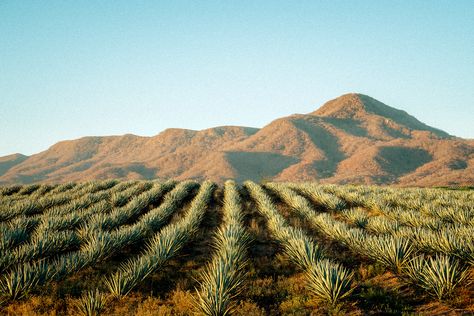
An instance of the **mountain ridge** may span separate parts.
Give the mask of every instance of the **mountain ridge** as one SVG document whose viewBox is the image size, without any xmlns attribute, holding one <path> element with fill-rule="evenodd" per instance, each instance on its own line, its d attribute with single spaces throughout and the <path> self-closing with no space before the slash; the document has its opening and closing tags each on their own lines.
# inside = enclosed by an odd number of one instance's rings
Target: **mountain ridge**
<svg viewBox="0 0 474 316">
<path fill-rule="evenodd" d="M 154 136 L 140 136 L 129 134 L 114 136 L 90 136 L 72 140 L 58 142 L 43 152 L 30 156 L 11 156 L 0 157 L 0 183 L 62 182 L 112 178 L 133 179 L 169 178 L 184 179 L 209 179 L 220 182 L 230 178 L 239 180 L 316 181 L 327 183 L 348 183 L 428 186 L 433 185 L 472 185 L 474 181 L 474 141 L 453 136 L 441 130 L 428 126 L 406 112 L 389 106 L 366 95 L 349 93 L 329 101 L 316 110 L 306 114 L 295 114 L 276 119 L 261 128 L 237 126 L 221 126 L 200 130 L 172 128 L 166 129 Z"/>
</svg>

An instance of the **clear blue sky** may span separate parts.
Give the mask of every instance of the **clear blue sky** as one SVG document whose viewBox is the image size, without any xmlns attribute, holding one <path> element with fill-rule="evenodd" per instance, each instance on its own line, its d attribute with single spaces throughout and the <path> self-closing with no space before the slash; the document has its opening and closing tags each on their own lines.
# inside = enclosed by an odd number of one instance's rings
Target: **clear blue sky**
<svg viewBox="0 0 474 316">
<path fill-rule="evenodd" d="M 313 111 L 325 101 L 347 92 L 362 92 L 392 106 L 403 109 L 426 123 L 461 137 L 474 138 L 474 1 L 143 1 L 53 1 L 1 0 L 0 5 L 0 156 L 16 152 L 31 154 L 45 149 L 57 141 L 89 135 L 108 135 L 129 133 L 152 136 L 169 127 L 200 129 L 221 125 L 239 125 L 260 127 L 281 116 Z"/>
</svg>

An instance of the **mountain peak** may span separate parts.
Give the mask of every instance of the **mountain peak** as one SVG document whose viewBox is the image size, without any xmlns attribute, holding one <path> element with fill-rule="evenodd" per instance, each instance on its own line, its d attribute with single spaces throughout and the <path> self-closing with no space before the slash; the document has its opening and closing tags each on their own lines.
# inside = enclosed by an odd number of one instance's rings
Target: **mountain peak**
<svg viewBox="0 0 474 316">
<path fill-rule="evenodd" d="M 317 110 L 309 114 L 325 117 L 346 118 L 351 118 L 361 113 L 365 112 L 365 107 L 360 94 L 354 93 L 349 93 L 340 96 L 327 102 Z"/>
<path fill-rule="evenodd" d="M 412 117 L 404 111 L 391 107 L 367 95 L 356 93 L 348 93 L 327 102 L 317 110 L 311 113 L 311 114 L 324 117 L 343 118 L 353 118 L 362 117 L 368 115 L 376 115 L 397 121 L 402 117 Z"/>
<path fill-rule="evenodd" d="M 402 126 L 413 130 L 428 131 L 442 138 L 449 137 L 449 134 L 441 130 L 428 126 L 406 112 L 389 106 L 367 95 L 356 93 L 348 93 L 327 102 L 317 110 L 311 113 L 311 115 L 342 119 L 346 119 L 367 120 L 371 117 L 377 117 L 390 120 Z"/>
</svg>

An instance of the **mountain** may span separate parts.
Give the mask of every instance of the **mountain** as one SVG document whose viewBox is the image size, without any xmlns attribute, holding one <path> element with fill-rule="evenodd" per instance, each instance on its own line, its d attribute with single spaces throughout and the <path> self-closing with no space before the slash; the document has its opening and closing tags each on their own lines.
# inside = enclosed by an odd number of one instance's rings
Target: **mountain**
<svg viewBox="0 0 474 316">
<path fill-rule="evenodd" d="M 143 137 L 129 134 L 121 136 L 89 137 L 57 143 L 47 150 L 29 157 L 16 155 L 0 158 L 0 183 L 58 182 L 113 178 L 130 179 L 173 178 L 180 179 L 209 179 L 220 182 L 231 177 L 238 180 L 317 181 L 324 183 L 342 183 L 385 184 L 422 186 L 443 185 L 474 185 L 474 141 L 459 138 L 425 124 L 407 113 L 384 104 L 368 96 L 360 94 L 346 94 L 328 102 L 315 111 L 307 114 L 296 114 L 278 119 L 260 129 L 244 127 L 224 126 L 198 131 L 182 129 L 168 129 L 153 137 Z"/>
<path fill-rule="evenodd" d="M 16 153 L 18 154 L 7 155 L 9 156 L 0 157 L 0 176 L 1 176 L 14 166 L 19 164 L 27 159 L 28 157 L 24 155 L 20 154 Z"/>
</svg>

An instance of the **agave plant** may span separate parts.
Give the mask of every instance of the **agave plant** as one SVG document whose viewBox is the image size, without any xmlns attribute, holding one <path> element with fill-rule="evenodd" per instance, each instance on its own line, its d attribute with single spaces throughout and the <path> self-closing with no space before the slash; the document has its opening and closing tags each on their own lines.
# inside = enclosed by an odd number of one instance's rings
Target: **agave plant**
<svg viewBox="0 0 474 316">
<path fill-rule="evenodd" d="M 417 213 L 409 211 L 405 211 L 399 208 L 392 212 L 391 216 L 402 224 L 412 227 L 424 227 L 432 229 L 437 229 L 439 226 L 439 222 L 435 219 L 430 217 L 424 216 L 420 213 Z"/>
<path fill-rule="evenodd" d="M 229 315 L 232 311 L 232 300 L 238 292 L 235 290 L 238 290 L 243 281 L 241 274 L 235 276 L 234 267 L 233 267 L 220 258 L 212 262 L 205 274 L 203 274 L 201 284 L 201 291 L 196 293 L 198 297 L 196 304 L 201 313 L 205 315 Z"/>
<path fill-rule="evenodd" d="M 89 291 L 84 294 L 75 302 L 75 306 L 77 309 L 80 315 L 89 316 L 97 316 L 101 314 L 105 307 L 107 302 L 107 296 L 97 290 L 93 291 Z"/>
<path fill-rule="evenodd" d="M 365 244 L 365 254 L 386 266 L 392 269 L 396 273 L 400 274 L 403 268 L 407 265 L 411 258 L 414 250 L 409 240 L 392 236 L 386 236 L 372 237 L 366 237 Z"/>
<path fill-rule="evenodd" d="M 142 281 L 149 275 L 161 267 L 166 261 L 172 257 L 179 251 L 190 236 L 189 232 L 176 225 L 171 225 L 166 227 L 148 244 L 146 252 L 139 258 L 130 260 L 122 265 L 119 270 L 111 276 L 105 279 L 105 283 L 112 295 L 119 298 L 128 294 L 136 285 Z"/>
<path fill-rule="evenodd" d="M 420 256 L 413 259 L 408 265 L 406 269 L 406 275 L 411 281 L 411 282 L 427 291 L 431 295 L 441 300 L 451 295 L 456 287 L 467 279 L 468 275 L 468 271 L 467 267 L 463 267 L 458 261 L 445 255 L 438 255 L 435 257 L 425 258 L 424 256 Z"/>
<path fill-rule="evenodd" d="M 350 295 L 353 290 L 352 286 L 353 273 L 340 265 L 325 259 L 315 263 L 306 271 L 307 281 L 307 286 L 310 292 L 319 299 L 327 302 L 332 306 L 334 306 L 344 298 Z"/>
<path fill-rule="evenodd" d="M 364 209 L 360 208 L 353 208 L 348 210 L 344 210 L 341 214 L 348 222 L 360 228 L 365 228 L 368 222 L 368 217 L 367 213 Z"/>
<path fill-rule="evenodd" d="M 28 236 L 26 229 L 23 227 L 10 227 L 6 225 L 0 225 L 0 251 L 4 251 L 15 247 L 27 240 Z"/>
<path fill-rule="evenodd" d="M 376 216 L 368 218 L 367 223 L 365 228 L 369 231 L 376 234 L 394 234 L 399 230 L 400 226 L 398 222 L 394 220 L 388 218 L 384 216 Z"/>
<path fill-rule="evenodd" d="M 105 279 L 104 282 L 107 288 L 110 292 L 113 297 L 120 298 L 129 293 L 138 282 L 134 281 L 140 279 L 131 277 L 125 272 L 120 270 Z M 144 268 L 144 265 L 140 266 Z M 123 265 L 122 268 L 126 268 Z"/>
<path fill-rule="evenodd" d="M 109 255 L 113 253 L 117 248 L 118 242 L 110 232 L 100 231 L 95 234 L 91 235 L 87 240 L 81 247 L 80 252 L 91 262 L 106 258 Z"/>
<path fill-rule="evenodd" d="M 34 234 L 37 238 L 43 234 L 50 232 L 66 230 L 72 230 L 78 227 L 82 223 L 84 219 L 79 212 L 72 212 L 68 214 L 63 216 L 49 216 L 43 217 L 37 228 L 35 230 Z M 108 203 L 104 201 L 103 203 Z"/>
<path fill-rule="evenodd" d="M 327 210 L 336 211 L 336 212 L 341 211 L 347 207 L 346 202 L 334 194 L 330 194 L 326 192 L 321 186 L 310 183 L 306 183 L 298 187 L 298 191 L 299 190 L 305 194 L 311 199 L 314 204 L 320 205 L 327 209 Z M 334 187 L 325 187 L 326 191 L 334 193 Z"/>
<path fill-rule="evenodd" d="M 5 275 L 3 277 L 0 281 L 0 292 L 4 295 L 13 300 L 21 298 L 29 293 L 35 286 L 40 285 L 54 276 L 48 265 L 44 262 L 38 262 L 40 263 L 28 264 L 24 264 L 19 266 Z"/>
<path fill-rule="evenodd" d="M 472 266 L 474 266 L 474 242 L 470 241 L 472 242 L 469 242 L 465 243 L 461 250 L 459 251 L 458 256 L 464 260 L 465 260 Z"/>
<path fill-rule="evenodd" d="M 320 260 L 324 257 L 323 253 L 320 247 L 311 239 L 303 234 L 301 231 L 296 230 L 291 233 L 290 237 L 282 242 L 285 252 L 288 256 L 293 262 L 304 270 L 311 266 L 316 262 Z"/>
<path fill-rule="evenodd" d="M 335 234 L 335 240 L 345 245 L 350 249 L 356 253 L 360 253 L 363 254 L 366 248 L 366 240 L 368 236 L 365 230 L 354 228 L 347 229 L 345 226 L 338 223 L 334 224 Z"/>
<path fill-rule="evenodd" d="M 418 234 L 413 234 L 412 238 L 415 243 L 418 247 L 426 252 L 437 253 L 441 253 L 449 255 L 458 253 L 462 250 L 467 239 L 458 237 L 455 230 L 450 230 L 445 228 L 444 230 L 434 231 L 427 229 L 417 230 Z"/>
<path fill-rule="evenodd" d="M 79 252 L 71 252 L 61 256 L 55 260 L 51 264 L 51 270 L 54 275 L 53 278 L 54 280 L 59 281 L 63 279 L 67 276 L 78 271 L 84 267 L 91 263 L 90 259 Z"/>
</svg>

